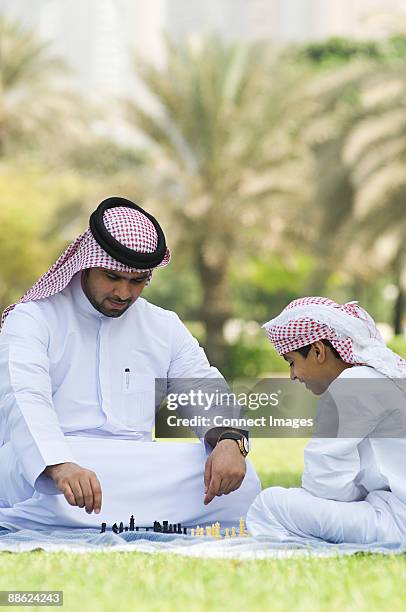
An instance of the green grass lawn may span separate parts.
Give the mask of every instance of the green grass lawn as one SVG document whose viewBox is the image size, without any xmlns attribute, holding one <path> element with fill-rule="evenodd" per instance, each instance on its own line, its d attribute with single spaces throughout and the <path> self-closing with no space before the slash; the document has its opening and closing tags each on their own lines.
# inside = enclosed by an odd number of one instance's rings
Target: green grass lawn
<svg viewBox="0 0 406 612">
<path fill-rule="evenodd" d="M 352 557 L 332 559 L 296 559 L 249 561 L 191 559 L 162 554 L 152 555 L 137 553 L 54 554 L 34 552 L 16 555 L 6 553 L 0 554 L 0 590 L 56 589 L 64 591 L 64 610 L 79 612 L 133 610 L 164 611 L 223 610 L 227 612 L 248 610 L 297 611 L 387 610 L 391 612 L 405 610 L 406 592 L 406 556 L 357 555 Z M 264 486 L 275 484 L 294 486 L 299 484 L 304 440 L 255 440 L 251 458 L 260 474 Z"/>
</svg>

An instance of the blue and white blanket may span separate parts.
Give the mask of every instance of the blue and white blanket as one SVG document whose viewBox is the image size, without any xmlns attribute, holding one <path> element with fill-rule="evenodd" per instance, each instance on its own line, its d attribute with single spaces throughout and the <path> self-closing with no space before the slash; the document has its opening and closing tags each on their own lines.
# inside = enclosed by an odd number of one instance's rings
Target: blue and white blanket
<svg viewBox="0 0 406 612">
<path fill-rule="evenodd" d="M 253 559 L 307 557 L 329 557 L 339 555 L 349 555 L 362 552 L 366 553 L 399 554 L 406 553 L 406 542 L 399 542 L 365 545 L 343 544 L 330 544 L 316 540 L 307 540 L 293 537 L 285 540 L 276 542 L 267 537 L 238 537 L 218 539 L 210 537 L 197 537 L 149 532 L 124 532 L 118 535 L 112 532 L 100 533 L 93 529 L 55 529 L 48 531 L 38 531 L 22 530 L 13 532 L 0 528 L 0 552 L 27 552 L 35 550 L 43 550 L 49 552 L 76 552 L 74 553 L 133 551 L 148 553 L 169 553 L 186 556 L 208 558 L 226 558 Z"/>
</svg>

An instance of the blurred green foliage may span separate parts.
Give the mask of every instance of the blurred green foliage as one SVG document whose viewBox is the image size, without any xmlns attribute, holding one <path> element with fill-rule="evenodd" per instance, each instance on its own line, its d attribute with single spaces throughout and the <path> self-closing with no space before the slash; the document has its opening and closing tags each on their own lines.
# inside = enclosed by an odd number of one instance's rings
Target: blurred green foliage
<svg viewBox="0 0 406 612">
<path fill-rule="evenodd" d="M 355 41 L 340 37 L 333 37 L 326 41 L 311 43 L 307 45 L 298 52 L 298 57 L 308 60 L 316 64 L 322 64 L 329 67 L 333 65 L 348 61 L 352 59 L 358 58 L 379 59 L 382 55 L 382 51 L 379 43 L 375 41 Z"/>
<path fill-rule="evenodd" d="M 233 344 L 228 346 L 226 356 L 226 360 L 222 370 L 223 375 L 230 380 L 234 380 L 242 377 L 251 378 L 265 377 L 272 373 L 278 373 L 289 374 L 289 369 L 284 359 L 280 357 L 267 338 L 265 333 L 262 329 L 259 334 L 252 336 L 243 333 Z"/>
<path fill-rule="evenodd" d="M 391 348 L 394 352 L 398 354 L 402 357 L 406 359 L 406 337 L 403 335 L 397 335 L 392 338 L 388 344 L 389 348 Z"/>
<path fill-rule="evenodd" d="M 298 51 L 297 58 L 309 61 L 314 64 L 327 69 L 352 60 L 363 59 L 386 62 L 406 59 L 406 36 L 401 34 L 396 34 L 382 40 L 357 40 L 340 37 L 333 37 L 324 41 L 307 44 Z"/>
<path fill-rule="evenodd" d="M 50 262 L 60 254 L 69 238 L 60 233 L 51 235 L 45 235 L 57 212 L 63 204 L 83 194 L 84 188 L 80 180 L 68 171 L 54 174 L 48 172 L 37 163 L 21 161 L 12 163 L 0 163 L 0 225 L 2 236 L 0 242 L 0 305 L 1 309 L 18 299 L 47 269 Z"/>
<path fill-rule="evenodd" d="M 145 162 L 146 156 L 146 152 L 141 149 L 136 149 L 127 145 L 122 145 L 111 139 L 105 137 L 97 139 L 94 139 L 81 146 L 70 151 L 67 160 L 71 166 L 82 174 L 91 176 L 100 175 L 104 175 L 113 176 L 118 173 L 127 172 L 133 173 Z"/>
<path fill-rule="evenodd" d="M 357 298 L 378 321 L 393 325 L 397 298 L 406 294 L 402 281 L 406 264 L 404 198 L 406 191 L 404 164 L 406 153 L 405 90 L 406 36 L 400 34 L 376 41 L 359 41 L 337 38 L 285 50 L 277 57 L 263 45 L 230 46 L 214 37 L 179 48 L 169 43 L 166 67 L 137 64 L 138 75 L 148 88 L 156 104 L 147 109 L 127 100 L 127 128 L 138 130 L 136 144 L 121 144 L 93 128 L 103 118 L 61 80 L 67 69 L 33 33 L 0 18 L 2 44 L 0 119 L 0 309 L 17 300 L 55 260 L 71 240 L 86 227 L 89 213 L 102 198 L 117 193 L 143 204 L 163 222 L 173 256 L 170 267 L 156 270 L 144 296 L 155 304 L 176 311 L 205 348 L 210 345 L 210 333 L 224 351 L 224 361 L 216 363 L 229 378 L 256 377 L 274 372 L 287 373 L 288 369 L 258 326 L 279 313 L 290 301 L 302 295 L 323 294 L 342 302 Z M 389 345 L 406 357 L 406 339 L 398 334 Z M 238 330 L 225 339 L 219 332 L 234 321 Z M 389 246 L 374 252 L 384 233 Z M 140 148 L 139 129 L 147 137 Z M 360 200 L 367 214 L 359 215 Z"/>
<path fill-rule="evenodd" d="M 272 253 L 263 253 L 262 256 L 248 257 L 244 260 L 239 259 L 234 261 L 230 273 L 230 279 L 234 310 L 234 315 L 248 320 L 255 320 L 259 322 L 265 322 L 277 314 L 292 300 L 305 294 L 309 276 L 313 268 L 314 263 L 311 257 L 301 253 L 292 248 L 289 253 L 284 253 L 279 255 Z"/>
<path fill-rule="evenodd" d="M 198 311 L 202 297 L 201 285 L 197 274 L 190 262 L 188 258 L 183 258 L 181 252 L 174 250 L 169 266 L 162 269 L 156 269 L 153 273 L 152 279 L 150 283 L 143 292 L 143 296 L 151 302 L 159 306 L 176 311 L 180 318 L 190 321 L 196 321 L 198 317 Z"/>
</svg>

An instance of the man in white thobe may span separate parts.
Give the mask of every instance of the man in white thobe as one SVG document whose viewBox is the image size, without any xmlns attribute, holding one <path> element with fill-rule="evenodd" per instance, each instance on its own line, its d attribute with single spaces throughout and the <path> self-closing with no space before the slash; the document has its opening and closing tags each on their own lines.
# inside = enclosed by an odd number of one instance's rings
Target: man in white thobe
<svg viewBox="0 0 406 612">
<path fill-rule="evenodd" d="M 304 455 L 305 467 L 300 488 L 271 487 L 261 492 L 248 511 L 247 522 L 250 532 L 256 536 L 265 535 L 281 540 L 294 536 L 331 542 L 368 544 L 382 542 L 400 542 L 406 540 L 406 476 L 404 461 L 406 454 L 405 361 L 386 347 L 372 318 L 355 303 L 340 305 L 326 298 L 310 297 L 296 300 L 287 306 L 279 316 L 265 324 L 269 339 L 289 364 L 292 379 L 305 384 L 308 389 L 320 397 L 315 435 L 306 448 Z"/>
<path fill-rule="evenodd" d="M 219 372 L 209 364 L 203 350 L 174 313 L 152 305 L 140 296 L 154 269 L 168 264 L 170 256 L 161 228 L 153 217 L 129 201 L 121 198 L 110 198 L 102 203 L 91 217 L 90 228 L 73 243 L 51 268 L 17 304 L 5 310 L 0 338 L 0 513 L 0 525 L 9 529 L 63 527 L 92 527 L 124 521 L 133 513 L 139 525 L 150 526 L 156 520 L 193 525 L 218 521 L 235 523 L 246 511 L 259 490 L 258 478 L 246 458 L 246 440 L 241 432 L 195 429 L 201 444 L 152 441 L 156 409 L 161 398 L 155 398 L 155 379 L 168 380 L 166 392 L 177 379 L 221 379 Z"/>
</svg>

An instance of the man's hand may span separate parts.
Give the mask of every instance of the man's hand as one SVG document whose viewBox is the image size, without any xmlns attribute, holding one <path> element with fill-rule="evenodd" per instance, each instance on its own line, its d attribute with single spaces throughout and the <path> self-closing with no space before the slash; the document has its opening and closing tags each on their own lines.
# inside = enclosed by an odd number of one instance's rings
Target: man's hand
<svg viewBox="0 0 406 612">
<path fill-rule="evenodd" d="M 205 489 L 205 493 L 204 504 L 206 505 L 211 502 L 214 497 L 229 493 L 239 488 L 244 478 L 246 471 L 246 464 L 244 459 L 235 440 L 226 440 L 219 441 L 218 443 L 206 461 L 204 477 Z"/>
<path fill-rule="evenodd" d="M 73 506 L 86 507 L 86 512 L 90 514 L 93 510 L 97 514 L 100 512 L 102 503 L 102 493 L 100 483 L 95 473 L 74 463 L 68 462 L 49 466 L 44 470 L 44 474 L 52 479 L 59 490 L 62 491 L 69 504 Z"/>
</svg>

